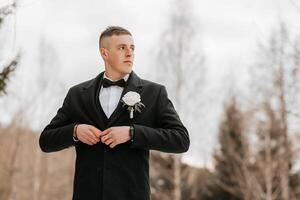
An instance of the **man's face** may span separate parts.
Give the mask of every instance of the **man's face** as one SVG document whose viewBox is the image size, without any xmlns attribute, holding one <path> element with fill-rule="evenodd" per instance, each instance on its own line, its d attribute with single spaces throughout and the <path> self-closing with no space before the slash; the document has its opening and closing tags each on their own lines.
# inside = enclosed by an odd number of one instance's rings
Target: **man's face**
<svg viewBox="0 0 300 200">
<path fill-rule="evenodd" d="M 100 49 L 102 57 L 106 63 L 106 67 L 107 67 L 112 71 L 121 75 L 125 75 L 130 73 L 132 71 L 132 67 L 134 58 L 134 48 L 135 48 L 132 36 L 128 35 L 113 35 L 113 36 L 105 38 L 104 39 L 103 44 L 103 48 Z"/>
</svg>

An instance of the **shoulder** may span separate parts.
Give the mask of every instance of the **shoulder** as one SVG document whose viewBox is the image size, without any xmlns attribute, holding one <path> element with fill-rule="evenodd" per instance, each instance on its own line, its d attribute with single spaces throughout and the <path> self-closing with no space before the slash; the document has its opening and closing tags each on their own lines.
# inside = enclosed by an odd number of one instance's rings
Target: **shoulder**
<svg viewBox="0 0 300 200">
<path fill-rule="evenodd" d="M 141 81 L 142 86 L 148 88 L 157 89 L 162 90 L 160 89 L 165 88 L 165 86 L 159 83 L 144 79 L 140 79 Z"/>
<path fill-rule="evenodd" d="M 75 85 L 70 88 L 70 90 L 75 90 L 88 88 L 90 86 L 95 82 L 95 78 L 88 80 Z"/>
<path fill-rule="evenodd" d="M 77 94 L 86 89 L 90 87 L 91 87 L 96 84 L 97 80 L 96 82 L 97 78 L 93 78 L 93 79 L 88 80 L 72 86 L 70 87 L 67 95 L 72 95 Z"/>
<path fill-rule="evenodd" d="M 165 86 L 162 84 L 155 82 L 149 80 L 141 79 L 141 82 L 143 89 L 147 92 L 145 93 L 150 92 L 152 96 L 152 97 L 156 97 L 155 96 L 159 98 L 166 97 L 168 96 L 168 94 Z"/>
</svg>

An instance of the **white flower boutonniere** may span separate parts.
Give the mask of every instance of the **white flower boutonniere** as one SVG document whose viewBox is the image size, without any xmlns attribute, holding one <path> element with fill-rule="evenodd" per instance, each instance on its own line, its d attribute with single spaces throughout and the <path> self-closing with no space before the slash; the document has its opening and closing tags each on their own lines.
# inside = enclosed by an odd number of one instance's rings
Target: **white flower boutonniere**
<svg viewBox="0 0 300 200">
<path fill-rule="evenodd" d="M 121 101 L 125 104 L 122 106 L 128 106 L 127 108 L 130 113 L 130 119 L 134 118 L 133 117 L 133 112 L 136 111 L 141 112 L 142 107 L 146 107 L 145 106 L 141 101 L 141 97 L 139 93 L 131 91 L 129 91 L 123 96 Z"/>
</svg>

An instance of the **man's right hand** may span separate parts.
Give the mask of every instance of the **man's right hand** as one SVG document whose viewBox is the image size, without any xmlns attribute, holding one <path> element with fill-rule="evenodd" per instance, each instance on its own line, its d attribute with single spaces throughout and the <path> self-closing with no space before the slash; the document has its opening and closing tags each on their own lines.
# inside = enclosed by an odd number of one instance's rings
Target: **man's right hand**
<svg viewBox="0 0 300 200">
<path fill-rule="evenodd" d="M 76 132 L 77 133 L 75 133 L 78 140 L 84 143 L 89 145 L 93 145 L 99 142 L 100 140 L 101 131 L 95 127 L 91 125 L 83 124 L 79 124 L 77 127 Z"/>
</svg>

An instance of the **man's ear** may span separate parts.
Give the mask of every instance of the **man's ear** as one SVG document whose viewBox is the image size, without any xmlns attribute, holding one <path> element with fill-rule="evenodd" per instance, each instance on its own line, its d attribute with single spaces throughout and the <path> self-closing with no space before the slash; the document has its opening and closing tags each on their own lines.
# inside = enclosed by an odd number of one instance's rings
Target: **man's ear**
<svg viewBox="0 0 300 200">
<path fill-rule="evenodd" d="M 107 49 L 103 48 L 100 48 L 99 50 L 102 58 L 105 60 L 107 59 L 108 55 Z"/>
</svg>

